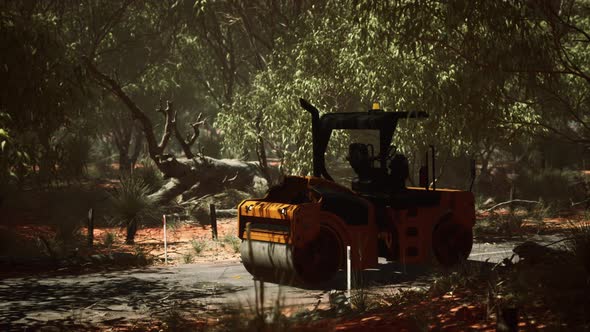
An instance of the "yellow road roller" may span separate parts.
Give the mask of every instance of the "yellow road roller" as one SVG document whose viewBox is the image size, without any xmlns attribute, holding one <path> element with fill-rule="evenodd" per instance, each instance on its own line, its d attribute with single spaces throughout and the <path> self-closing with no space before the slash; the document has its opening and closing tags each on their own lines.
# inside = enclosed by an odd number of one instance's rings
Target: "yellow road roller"
<svg viewBox="0 0 590 332">
<path fill-rule="evenodd" d="M 238 207 L 238 235 L 241 240 L 241 259 L 246 269 L 257 279 L 287 284 L 296 283 L 307 285 L 315 285 L 331 280 L 338 270 L 346 266 L 346 247 L 351 246 L 351 267 L 355 271 L 377 267 L 379 256 L 404 264 L 429 264 L 436 262 L 444 266 L 451 266 L 467 258 L 471 251 L 473 240 L 472 228 L 475 222 L 474 198 L 470 191 L 436 188 L 434 180 L 430 183 L 428 165 L 420 169 L 420 187 L 406 187 L 409 170 L 407 158 L 390 145 L 399 120 L 423 118 L 429 116 L 423 112 L 385 112 L 376 105 L 367 112 L 328 113 L 321 116 L 316 108 L 304 99 L 300 99 L 301 107 L 310 113 L 312 118 L 313 164 L 313 176 L 286 176 L 282 184 L 271 188 L 264 198 L 243 200 Z M 350 144 L 347 158 L 356 175 L 349 188 L 335 182 L 325 167 L 325 154 L 332 130 L 375 130 L 379 132 L 379 149 L 377 154 L 371 144 L 355 143 Z M 434 174 L 434 149 L 432 149 L 430 168 Z"/>
</svg>

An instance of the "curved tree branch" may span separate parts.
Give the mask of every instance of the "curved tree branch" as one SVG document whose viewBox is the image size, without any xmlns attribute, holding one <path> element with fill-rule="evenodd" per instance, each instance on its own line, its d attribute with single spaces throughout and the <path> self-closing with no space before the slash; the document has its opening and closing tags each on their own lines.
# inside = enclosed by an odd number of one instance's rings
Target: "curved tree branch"
<svg viewBox="0 0 590 332">
<path fill-rule="evenodd" d="M 172 133 L 172 128 L 176 128 L 176 113 L 173 109 L 172 103 L 169 101 L 167 101 L 167 106 L 165 110 L 161 105 L 156 111 L 163 114 L 165 118 L 165 124 L 164 131 L 161 138 L 160 142 L 157 147 L 163 152 L 166 147 L 170 137 Z"/>
<path fill-rule="evenodd" d="M 175 136 L 182 148 L 186 158 L 190 159 L 194 158 L 194 154 L 192 152 L 191 147 L 193 146 L 200 134 L 199 127 L 204 124 L 205 120 L 201 120 L 202 118 L 202 113 L 200 113 L 197 118 L 196 122 L 192 123 L 191 126 L 193 129 L 193 133 L 191 137 L 187 135 L 187 139 L 185 140 L 179 130 L 177 126 L 174 127 L 175 132 Z"/>
<path fill-rule="evenodd" d="M 155 161 L 159 160 L 163 152 L 163 147 L 160 147 L 156 142 L 152 122 L 146 115 L 131 99 L 122 89 L 120 85 L 112 78 L 98 70 L 96 66 L 88 57 L 84 56 L 82 59 L 86 67 L 99 84 L 109 90 L 119 98 L 127 107 L 131 112 L 133 118 L 142 124 L 142 128 L 148 144 L 148 150 L 151 158 Z"/>
</svg>

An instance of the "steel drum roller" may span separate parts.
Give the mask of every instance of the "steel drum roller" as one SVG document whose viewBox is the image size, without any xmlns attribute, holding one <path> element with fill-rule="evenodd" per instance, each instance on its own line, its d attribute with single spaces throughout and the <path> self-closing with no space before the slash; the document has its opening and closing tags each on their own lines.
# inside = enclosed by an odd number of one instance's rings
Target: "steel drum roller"
<svg viewBox="0 0 590 332">
<path fill-rule="evenodd" d="M 291 247 L 285 244 L 270 242 L 266 242 L 251 240 L 244 240 L 241 245 L 240 250 L 243 265 L 250 273 L 258 279 L 274 282 L 287 283 L 291 283 L 299 279 L 296 275 Z"/>
<path fill-rule="evenodd" d="M 280 283 L 293 283 L 311 285 L 316 285 L 330 280 L 338 270 L 342 260 L 343 248 L 336 235 L 329 228 L 321 227 L 318 236 L 302 248 L 280 243 L 251 240 L 244 240 L 241 245 L 240 250 L 243 264 L 250 273 L 257 278 L 262 280 Z"/>
</svg>

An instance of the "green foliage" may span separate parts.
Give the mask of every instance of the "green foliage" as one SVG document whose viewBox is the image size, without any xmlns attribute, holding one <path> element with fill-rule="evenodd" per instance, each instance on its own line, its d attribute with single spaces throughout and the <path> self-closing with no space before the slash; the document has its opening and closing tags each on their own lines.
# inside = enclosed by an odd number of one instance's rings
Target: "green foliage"
<svg viewBox="0 0 590 332">
<path fill-rule="evenodd" d="M 194 259 L 193 255 L 189 252 L 182 255 L 183 262 L 184 264 L 188 264 L 192 263 Z"/>
<path fill-rule="evenodd" d="M 114 233 L 112 232 L 105 232 L 104 236 L 103 237 L 103 245 L 108 248 L 110 249 L 115 242 L 116 237 Z"/>
<path fill-rule="evenodd" d="M 18 180 L 17 171 L 26 168 L 29 161 L 29 156 L 18 144 L 11 135 L 10 128 L 12 126 L 11 122 L 11 118 L 9 114 L 5 113 L 0 110 L 0 154 L 2 157 L 0 160 L 0 184 L 6 185 L 12 180 Z"/>
<path fill-rule="evenodd" d="M 136 245 L 135 247 L 134 245 L 134 252 L 136 263 L 140 265 L 147 265 L 151 263 L 152 261 L 152 257 L 149 257 L 147 253 L 143 247 L 141 246 Z"/>
<path fill-rule="evenodd" d="M 113 149 L 100 155 L 101 160 L 116 151 L 122 156 L 134 157 L 132 146 L 141 146 L 140 135 L 132 135 L 138 128 L 127 108 L 90 80 L 78 61 L 83 54 L 116 79 L 141 109 L 152 109 L 159 99 L 173 99 L 183 137 L 191 129 L 189 125 L 199 111 L 208 116 L 208 125 L 203 127 L 199 141 L 208 155 L 216 156 L 219 142 L 223 142 L 223 155 L 255 159 L 263 146 L 268 157 L 279 159 L 283 173 L 307 174 L 311 172 L 310 118 L 298 105 L 298 98 L 304 97 L 323 112 L 362 111 L 378 99 L 387 111 L 427 111 L 431 116 L 423 121 L 401 121 L 394 143 L 417 166 L 426 146 L 436 144 L 441 155 L 468 155 L 486 161 L 495 151 L 510 151 L 521 141 L 528 152 L 534 137 L 557 138 L 580 145 L 588 146 L 590 116 L 589 51 L 590 11 L 586 2 L 474 1 L 368 1 L 283 2 L 253 1 L 247 5 L 228 1 L 131 2 L 118 0 L 77 4 L 60 1 L 47 3 L 3 2 L 0 40 L 7 50 L 0 57 L 0 78 L 10 84 L 0 92 L 0 149 L 0 182 L 35 179 L 41 184 L 53 182 L 59 176 L 79 177 L 88 159 L 87 148 L 99 141 Z M 331 165 L 343 161 L 348 143 L 366 138 L 366 133 L 347 133 L 335 132 L 326 158 Z M 154 112 L 146 112 L 159 135 L 164 125 Z M 169 147 L 173 153 L 179 149 L 172 143 Z M 145 178 L 150 185 L 158 180 Z"/>
<path fill-rule="evenodd" d="M 253 81 L 252 88 L 237 96 L 232 108 L 219 115 L 216 124 L 227 132 L 241 132 L 224 140 L 226 151 L 238 155 L 250 149 L 262 138 L 270 148 L 271 152 L 281 160 L 285 171 L 297 174 L 310 172 L 311 148 L 309 115 L 298 106 L 297 98 L 303 97 L 309 100 L 323 112 L 359 111 L 368 108 L 372 101 L 380 100 L 387 111 L 427 111 L 431 117 L 422 123 L 401 123 L 395 142 L 402 152 L 413 154 L 423 150 L 429 144 L 453 141 L 445 148 L 452 155 L 474 154 L 491 145 L 509 145 L 510 141 L 529 135 L 535 127 L 523 127 L 522 123 L 537 123 L 540 115 L 528 102 L 505 97 L 506 91 L 519 91 L 521 82 L 515 74 L 500 70 L 482 73 L 481 69 L 469 59 L 458 57 L 455 51 L 444 46 L 459 43 L 463 35 L 455 32 L 463 14 L 436 2 L 426 2 L 419 12 L 411 14 L 405 11 L 402 17 L 381 17 L 381 15 L 398 15 L 401 11 L 374 12 L 370 9 L 350 10 L 350 3 L 330 2 L 318 16 L 313 8 L 305 13 L 304 18 L 289 38 L 279 40 L 266 69 L 257 73 Z M 328 151 L 328 160 L 342 160 L 351 137 L 343 133 L 335 133 L 332 146 Z M 490 44 L 488 51 L 503 51 L 494 32 L 486 27 L 475 36 Z M 474 56 L 487 55 L 474 47 Z M 263 127 L 259 130 L 256 125 L 257 118 Z M 507 61 L 512 57 L 505 54 L 501 58 Z M 405 8 L 408 4 L 401 2 L 399 6 Z M 445 29 L 449 30 L 447 35 L 440 33 Z M 543 53 L 536 49 L 528 53 Z M 447 12 L 455 17 L 444 17 Z M 535 42 L 530 42 L 529 47 L 535 47 Z M 386 2 L 393 8 L 397 4 Z M 400 22 L 395 27 L 390 22 Z M 420 38 L 406 39 L 416 35 Z M 477 17 L 485 22 L 486 17 Z"/>
<path fill-rule="evenodd" d="M 193 239 L 190 242 L 192 248 L 196 256 L 200 256 L 203 251 L 207 248 L 207 243 L 205 240 Z"/>
<path fill-rule="evenodd" d="M 523 226 L 526 220 L 529 216 L 527 210 L 519 210 L 506 213 L 497 213 L 493 212 L 485 219 L 477 221 L 473 229 L 475 237 L 498 236 L 509 236 L 522 235 Z"/>
<path fill-rule="evenodd" d="M 222 238 L 222 242 L 230 245 L 234 252 L 234 253 L 238 253 L 240 252 L 241 240 L 237 237 L 235 235 L 227 234 Z"/>
<path fill-rule="evenodd" d="M 475 262 L 465 261 L 452 269 L 439 271 L 438 275 L 435 278 L 429 289 L 429 293 L 433 295 L 438 296 L 460 289 L 469 289 L 475 287 L 479 287 L 480 281 L 486 281 L 491 278 L 490 271 L 485 271 L 480 262 Z"/>
<path fill-rule="evenodd" d="M 138 167 L 133 170 L 133 176 L 141 179 L 144 184 L 149 188 L 149 193 L 152 193 L 156 191 L 161 188 L 164 183 L 164 181 L 161 173 L 153 161 L 148 158 L 144 158 L 140 163 Z"/>
<path fill-rule="evenodd" d="M 22 180 L 33 173 L 33 169 L 24 165 L 28 158 L 38 166 L 37 178 L 45 183 L 53 181 L 52 174 L 58 159 L 59 130 L 67 127 L 71 130 L 77 127 L 76 120 L 79 119 L 85 106 L 83 98 L 85 94 L 86 81 L 77 63 L 76 55 L 66 41 L 70 35 L 68 30 L 62 23 L 63 13 L 58 12 L 56 3 L 44 6 L 39 3 L 29 4 L 11 2 L 2 4 L 1 28 L 0 41 L 7 49 L 0 57 L 0 75 L 3 81 L 12 83 L 5 86 L 0 93 L 1 106 L 0 112 L 11 116 L 7 126 L 0 126 L 10 133 L 11 152 L 5 155 L 10 171 L 16 173 Z"/>
<path fill-rule="evenodd" d="M 579 201 L 583 200 L 587 194 L 584 187 L 585 181 L 585 177 L 580 172 L 572 171 L 564 171 L 556 169 L 545 169 L 540 172 L 533 170 L 529 170 L 520 175 L 516 181 L 516 188 L 519 198 L 536 200 L 540 200 L 554 204 L 557 206 L 570 206 L 570 200 Z"/>
</svg>

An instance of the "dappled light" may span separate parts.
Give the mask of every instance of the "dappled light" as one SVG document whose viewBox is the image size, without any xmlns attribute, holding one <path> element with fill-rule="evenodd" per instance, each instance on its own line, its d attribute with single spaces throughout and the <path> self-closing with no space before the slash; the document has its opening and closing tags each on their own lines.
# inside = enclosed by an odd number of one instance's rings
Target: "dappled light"
<svg viewBox="0 0 590 332">
<path fill-rule="evenodd" d="M 586 0 L 531 1 L 439 0 L 332 0 L 310 1 L 101 0 L 87 1 L 44 0 L 36 1 L 3 1 L 0 5 L 0 197 L 0 331 L 450 331 L 590 330 L 590 3 Z"/>
</svg>

